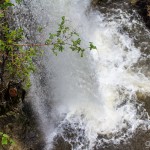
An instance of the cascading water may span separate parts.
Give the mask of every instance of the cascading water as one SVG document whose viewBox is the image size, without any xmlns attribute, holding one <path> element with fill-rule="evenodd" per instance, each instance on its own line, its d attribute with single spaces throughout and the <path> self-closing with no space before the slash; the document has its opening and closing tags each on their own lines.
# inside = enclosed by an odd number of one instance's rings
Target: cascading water
<svg viewBox="0 0 150 150">
<path fill-rule="evenodd" d="M 149 59 L 149 54 L 145 57 L 142 56 L 140 45 L 135 46 L 134 41 L 134 37 L 125 32 L 121 31 L 125 25 L 131 31 L 134 27 L 143 26 L 137 19 L 130 15 L 129 13 L 119 9 L 112 10 L 117 13 L 105 15 L 91 9 L 91 0 L 33 0 L 30 4 L 32 13 L 40 25 L 45 27 L 44 31 L 40 37 L 35 37 L 39 40 L 45 39 L 48 35 L 47 33 L 55 31 L 60 20 L 61 16 L 66 16 L 71 27 L 76 29 L 81 36 L 85 47 L 87 46 L 87 42 L 91 41 L 97 46 L 97 50 L 90 51 L 85 52 L 84 58 L 80 58 L 79 54 L 74 53 L 67 49 L 56 57 L 50 51 L 50 47 L 45 50 L 46 55 L 40 60 L 37 63 L 41 71 L 31 77 L 32 83 L 31 93 L 33 106 L 39 117 L 39 122 L 45 136 L 46 142 L 46 150 L 54 149 L 54 141 L 56 142 L 60 137 L 71 145 L 73 150 L 79 150 L 84 149 L 88 150 L 97 149 L 105 143 L 111 143 L 118 144 L 123 140 L 129 139 L 138 127 L 145 129 L 149 128 L 149 117 L 142 105 L 137 100 L 136 91 L 145 94 L 150 94 L 150 80 L 148 72 L 143 73 L 137 63 L 142 59 Z M 146 35 L 149 39 L 148 31 L 145 30 Z M 133 17 L 131 22 L 131 17 Z"/>
</svg>

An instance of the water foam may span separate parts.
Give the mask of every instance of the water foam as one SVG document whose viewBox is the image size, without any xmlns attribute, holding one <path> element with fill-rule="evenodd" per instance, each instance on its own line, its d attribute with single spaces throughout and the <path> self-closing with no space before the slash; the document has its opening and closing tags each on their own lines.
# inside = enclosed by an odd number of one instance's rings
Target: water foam
<svg viewBox="0 0 150 150">
<path fill-rule="evenodd" d="M 98 12 L 94 12 L 90 10 L 90 0 L 57 0 L 57 2 L 54 0 L 49 1 L 45 0 L 39 1 L 35 0 L 31 2 L 32 12 L 41 25 L 46 26 L 42 37 L 46 38 L 48 32 L 54 31 L 57 27 L 56 22 L 64 15 L 71 21 L 70 23 L 72 27 L 77 29 L 80 34 L 86 48 L 88 41 L 92 41 L 97 47 L 97 49 L 90 52 L 86 52 L 84 58 L 80 58 L 80 56 L 71 52 L 67 49 L 56 57 L 46 51 L 46 55 L 42 61 L 45 68 L 45 78 L 37 75 L 37 77 L 32 77 L 33 84 L 32 88 L 33 92 L 38 89 L 33 105 L 39 114 L 41 122 L 40 122 L 47 141 L 47 150 L 52 149 L 52 144 L 55 137 L 60 136 L 72 145 L 72 149 L 80 150 L 81 149 L 91 149 L 96 145 L 101 145 L 106 142 L 113 142 L 117 144 L 122 140 L 130 137 L 139 126 L 146 127 L 148 123 L 147 115 L 143 120 L 143 116 L 147 113 L 142 109 L 142 105 L 137 103 L 136 92 L 146 93 L 150 93 L 150 79 L 141 73 L 133 71 L 133 66 L 138 67 L 136 64 L 141 57 L 140 49 L 135 47 L 133 40 L 127 33 L 120 33 L 118 29 L 124 24 L 129 23 L 129 15 L 119 10 L 121 18 L 119 24 L 117 20 L 108 21 L 103 15 Z M 34 78 L 38 79 L 43 78 L 42 82 L 46 81 L 46 85 L 40 89 L 40 84 Z M 133 24 L 129 24 L 131 29 Z"/>
</svg>

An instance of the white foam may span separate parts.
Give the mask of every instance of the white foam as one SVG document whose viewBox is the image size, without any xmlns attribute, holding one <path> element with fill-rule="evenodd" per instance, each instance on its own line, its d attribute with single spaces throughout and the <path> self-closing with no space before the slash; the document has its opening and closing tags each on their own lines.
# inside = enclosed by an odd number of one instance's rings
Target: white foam
<svg viewBox="0 0 150 150">
<path fill-rule="evenodd" d="M 102 143 L 102 139 L 97 139 L 98 134 L 103 135 L 117 134 L 118 132 L 122 132 L 122 129 L 126 128 L 127 132 L 121 134 L 116 140 L 114 137 L 103 139 L 103 141 L 108 142 L 110 141 L 116 143 L 125 138 L 125 134 L 129 136 L 139 125 L 144 124 L 143 126 L 147 124 L 147 120 L 142 120 L 141 116 L 144 112 L 137 115 L 138 110 L 135 105 L 136 103 L 136 91 L 140 91 L 144 93 L 150 93 L 150 80 L 142 74 L 137 72 L 133 72 L 131 68 L 135 63 L 137 63 L 141 55 L 140 49 L 135 47 L 132 39 L 126 34 L 122 34 L 117 31 L 120 26 L 115 20 L 110 22 L 104 21 L 104 16 L 97 12 L 88 11 L 90 4 L 89 0 L 40 0 L 38 1 L 34 0 L 31 2 L 33 14 L 44 27 L 46 24 L 45 32 L 41 38 L 46 38 L 48 32 L 54 31 L 57 27 L 57 23 L 64 14 L 70 21 L 71 26 L 79 32 L 86 48 L 88 41 L 92 41 L 97 47 L 97 49 L 90 52 L 86 52 L 84 58 L 80 58 L 79 55 L 67 50 L 56 57 L 51 54 L 53 53 L 46 52 L 47 55 L 43 61 L 46 68 L 48 86 L 43 89 L 49 93 L 49 98 L 39 94 L 37 99 L 38 103 L 34 101 L 34 105 L 38 112 L 40 112 L 41 124 L 43 127 L 43 131 L 47 140 L 47 143 L 52 143 L 54 136 L 59 135 L 63 136 L 65 140 L 69 142 L 73 145 L 73 149 L 79 150 L 83 146 L 87 147 L 83 149 L 91 149 L 98 140 L 100 145 Z M 76 136 L 71 139 L 64 135 L 65 127 L 63 127 L 68 125 L 76 131 Z M 122 23 L 128 23 L 129 15 L 125 14 L 128 18 L 124 18 L 120 10 L 120 14 L 122 19 Z M 46 98 L 51 104 L 51 108 L 48 108 L 43 104 Z M 50 114 L 49 118 L 43 109 L 49 109 Z M 85 132 L 78 132 L 78 129 L 81 129 Z M 71 143 L 76 141 L 76 147 Z M 82 142 L 79 137 L 85 138 Z M 48 144 L 46 149 L 51 149 Z M 36 85 L 31 88 L 35 89 Z M 47 121 L 41 121 L 45 119 Z M 125 103 L 121 105 L 124 101 Z"/>
</svg>

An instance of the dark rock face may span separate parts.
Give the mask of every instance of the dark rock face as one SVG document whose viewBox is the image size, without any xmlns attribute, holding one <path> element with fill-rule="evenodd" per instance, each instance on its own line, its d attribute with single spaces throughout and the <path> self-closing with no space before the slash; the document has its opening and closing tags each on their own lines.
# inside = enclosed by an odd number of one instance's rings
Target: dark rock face
<svg viewBox="0 0 150 150">
<path fill-rule="evenodd" d="M 25 148 L 25 150 L 31 149 L 32 150 L 36 150 L 38 146 L 38 150 L 42 150 L 44 148 L 44 144 L 43 139 L 37 124 L 37 119 L 31 107 L 31 104 L 27 102 L 26 101 L 23 105 L 22 110 L 24 117 L 23 115 L 21 119 L 22 130 L 20 131 L 20 135 L 19 139 L 21 140 L 23 144 L 22 144 Z"/>
<path fill-rule="evenodd" d="M 17 144 L 22 146 L 18 149 L 21 150 L 36 150 L 38 146 L 38 150 L 42 150 L 44 147 L 44 143 L 42 140 L 42 135 L 41 135 L 37 126 L 36 119 L 32 111 L 31 112 L 30 104 L 26 103 L 24 104 L 23 105 L 23 109 L 19 109 L 17 106 L 13 111 L 8 111 L 6 114 L 0 115 L 0 130 L 12 137 Z"/>
<path fill-rule="evenodd" d="M 23 102 L 25 97 L 26 92 L 23 88 L 21 84 L 22 83 L 18 83 L 10 81 L 7 86 L 1 85 L 0 86 L 1 91 L 0 94 L 0 114 L 3 115 L 1 114 L 5 114 L 10 111 L 11 111 L 16 107 L 18 107 L 18 104 Z"/>
<path fill-rule="evenodd" d="M 135 7 L 140 15 L 141 15 L 147 27 L 150 29 L 150 16 L 149 12 L 150 12 L 149 8 L 150 4 L 150 0 L 138 0 L 135 5 Z"/>
<path fill-rule="evenodd" d="M 98 7 L 97 6 L 103 11 L 104 9 L 101 8 L 104 7 L 105 7 L 105 10 L 106 8 L 108 13 L 110 5 L 112 9 L 113 8 L 118 8 L 117 6 L 118 4 L 117 3 L 123 4 L 121 3 L 126 3 L 130 4 L 129 9 L 131 9 L 130 5 L 131 7 L 132 5 L 132 8 L 136 9 L 139 14 L 143 19 L 143 22 L 144 20 L 146 26 L 150 29 L 150 0 L 124 0 L 125 1 L 119 0 L 93 0 L 92 3 L 94 7 Z M 122 9 L 121 5 L 120 8 Z M 134 1 L 134 3 L 132 2 Z M 105 14 L 105 11 L 104 12 Z"/>
<path fill-rule="evenodd" d="M 120 142 L 120 144 L 109 143 L 108 145 L 108 143 L 104 143 L 103 146 L 96 146 L 92 149 L 95 150 L 143 150 L 150 149 L 149 144 L 148 146 L 150 139 L 150 131 L 145 131 L 137 130 L 132 139 L 127 140 L 129 141 L 123 142 L 125 141 Z M 72 150 L 72 146 L 68 143 L 61 137 L 58 137 L 55 141 L 53 150 Z"/>
<path fill-rule="evenodd" d="M 41 135 L 37 125 L 36 118 L 33 111 L 32 110 L 30 103 L 24 101 L 25 93 L 22 91 L 24 91 L 21 87 L 16 84 L 10 85 L 8 83 L 8 87 L 4 89 L 0 99 L 0 131 L 2 131 L 7 134 L 15 140 L 13 141 L 17 141 L 16 144 L 18 146 L 13 149 L 18 150 L 35 150 L 38 146 L 38 150 L 42 150 L 44 146 L 44 142 L 42 140 L 42 135 Z M 10 95 L 9 91 L 10 88 L 13 89 L 15 88 L 15 92 L 17 91 L 17 94 L 15 93 L 15 96 Z M 7 145 L 5 148 L 8 149 Z M 23 98 L 22 96 L 23 93 Z"/>
</svg>

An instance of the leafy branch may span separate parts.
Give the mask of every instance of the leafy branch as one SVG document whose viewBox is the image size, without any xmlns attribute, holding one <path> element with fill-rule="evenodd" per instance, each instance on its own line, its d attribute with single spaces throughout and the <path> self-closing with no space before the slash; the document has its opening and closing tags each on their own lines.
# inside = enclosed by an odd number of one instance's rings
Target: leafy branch
<svg viewBox="0 0 150 150">
<path fill-rule="evenodd" d="M 96 49 L 97 49 L 96 46 L 94 46 L 92 42 L 89 42 L 89 47 L 87 48 L 85 48 L 81 46 L 81 41 L 82 43 L 80 36 L 79 38 L 79 34 L 74 30 L 73 32 L 68 26 L 65 25 L 66 19 L 65 21 L 65 16 L 63 16 L 60 24 L 58 24 L 58 31 L 57 29 L 56 33 L 49 33 L 49 38 L 45 40 L 45 43 L 39 43 L 17 44 L 13 43 L 13 46 L 21 46 L 38 47 L 49 46 L 53 47 L 51 49 L 56 56 L 58 53 L 59 52 L 63 52 L 66 46 L 70 46 L 69 47 L 72 51 L 76 51 L 76 52 L 80 53 L 81 57 L 83 57 L 83 54 L 86 49 L 91 49 L 89 50 Z M 42 29 L 43 28 L 40 28 L 40 32 Z"/>
<path fill-rule="evenodd" d="M 4 81 L 4 77 L 8 79 L 11 79 L 24 81 L 27 88 L 30 87 L 30 74 L 35 70 L 35 66 L 33 62 L 33 59 L 38 57 L 42 52 L 39 48 L 46 46 L 49 46 L 50 50 L 57 56 L 58 52 L 62 52 L 64 51 L 66 47 L 73 51 L 78 52 L 82 58 L 85 50 L 90 49 L 88 50 L 96 49 L 96 45 L 95 47 L 92 42 L 89 42 L 89 46 L 86 48 L 82 46 L 82 41 L 79 35 L 75 30 L 71 30 L 69 26 L 66 26 L 66 21 L 65 16 L 63 16 L 60 23 L 56 32 L 54 33 L 49 33 L 49 37 L 46 39 L 44 43 L 20 43 L 24 38 L 24 33 L 23 29 L 20 28 L 11 30 L 6 22 L 1 22 L 0 24 L 0 28 L 1 28 L 0 32 L 3 36 L 4 37 L 0 39 L 0 78 L 2 83 Z M 0 18 L 6 17 L 5 16 L 5 11 L 7 7 L 12 6 L 14 5 L 12 4 L 11 4 L 9 0 L 5 0 L 4 4 L 0 7 L 3 11 L 0 11 Z M 42 28 L 37 29 L 41 32 L 42 32 Z"/>
<path fill-rule="evenodd" d="M 72 31 L 69 27 L 65 25 L 66 19 L 65 21 L 65 16 L 63 16 L 62 19 L 61 23 L 58 25 L 58 29 L 56 33 L 52 34 L 51 32 L 49 35 L 49 37 L 45 42 L 46 45 L 50 45 L 52 46 L 52 50 L 55 55 L 59 54 L 57 53 L 59 52 L 63 52 L 66 46 L 70 46 L 68 47 L 73 51 L 75 51 L 79 53 L 81 57 L 83 57 L 84 51 L 87 49 L 93 50 L 91 49 L 96 49 L 96 45 L 95 47 L 91 41 L 88 48 L 84 48 L 81 43 L 82 42 L 80 36 L 79 38 L 79 34 L 75 31 Z"/>
</svg>

